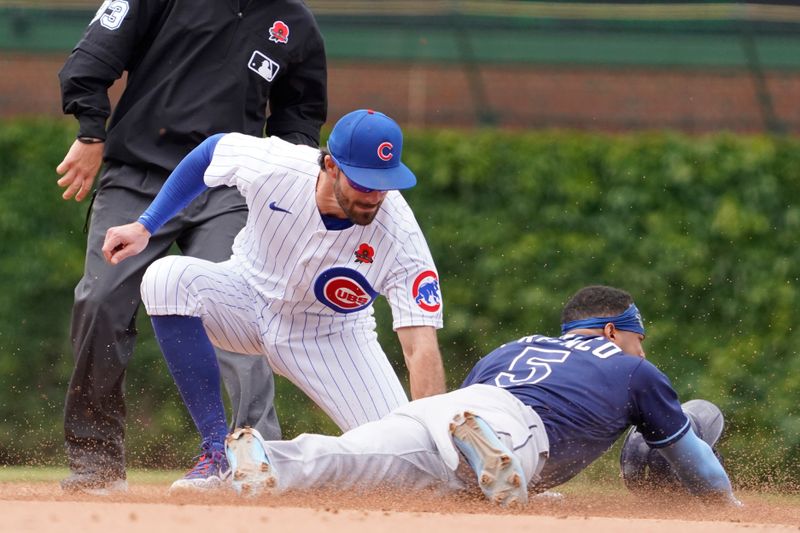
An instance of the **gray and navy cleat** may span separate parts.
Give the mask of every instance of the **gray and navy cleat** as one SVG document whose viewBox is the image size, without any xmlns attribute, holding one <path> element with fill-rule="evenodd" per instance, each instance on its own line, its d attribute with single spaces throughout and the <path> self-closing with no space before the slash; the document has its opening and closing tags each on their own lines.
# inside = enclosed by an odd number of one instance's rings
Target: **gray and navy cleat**
<svg viewBox="0 0 800 533">
<path fill-rule="evenodd" d="M 221 445 L 217 444 L 203 443 L 202 448 L 203 453 L 197 457 L 194 467 L 187 472 L 184 477 L 174 482 L 169 489 L 170 494 L 185 491 L 195 492 L 214 491 L 225 488 L 225 483 L 230 474 L 228 463 Z"/>
<path fill-rule="evenodd" d="M 454 438 L 454 442 L 476 474 L 480 488 L 488 500 L 504 506 L 516 504 L 525 505 L 528 501 L 527 483 L 519 459 L 500 440 L 496 434 L 483 419 L 469 411 L 456 416 L 450 426 L 450 431 Z"/>
<path fill-rule="evenodd" d="M 240 496 L 256 497 L 265 492 L 270 493 L 277 487 L 277 477 L 267 455 L 263 438 L 257 430 L 249 427 L 238 428 L 228 435 L 225 442 L 225 452 L 233 474 L 232 479 L 232 487 Z"/>
</svg>

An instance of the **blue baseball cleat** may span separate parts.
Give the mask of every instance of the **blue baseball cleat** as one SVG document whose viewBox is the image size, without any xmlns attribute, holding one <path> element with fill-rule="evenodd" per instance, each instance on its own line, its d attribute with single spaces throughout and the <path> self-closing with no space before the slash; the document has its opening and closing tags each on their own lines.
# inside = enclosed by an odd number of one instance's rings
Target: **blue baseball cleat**
<svg viewBox="0 0 800 533">
<path fill-rule="evenodd" d="M 225 452 L 233 474 L 232 481 L 233 488 L 239 495 L 251 497 L 255 497 L 265 492 L 271 493 L 277 485 L 277 478 L 267 455 L 263 438 L 257 430 L 249 427 L 238 428 L 227 437 L 225 443 Z"/>
<path fill-rule="evenodd" d="M 222 445 L 218 444 L 203 443 L 202 447 L 203 453 L 196 458 L 196 464 L 180 479 L 174 482 L 169 489 L 170 494 L 181 491 L 202 491 L 217 490 L 223 488 L 226 481 L 230 474 L 228 463 Z"/>
<path fill-rule="evenodd" d="M 469 412 L 456 416 L 449 427 L 456 446 L 464 456 L 477 477 L 479 485 L 487 499 L 503 506 L 528 504 L 528 494 L 525 476 L 518 458 L 501 441 L 496 434 L 482 418 Z"/>
</svg>

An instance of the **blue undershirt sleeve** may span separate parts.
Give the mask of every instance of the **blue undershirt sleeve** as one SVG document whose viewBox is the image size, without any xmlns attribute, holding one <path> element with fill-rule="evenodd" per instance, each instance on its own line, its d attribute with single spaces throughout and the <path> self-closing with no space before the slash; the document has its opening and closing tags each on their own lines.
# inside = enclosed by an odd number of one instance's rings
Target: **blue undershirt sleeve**
<svg viewBox="0 0 800 533">
<path fill-rule="evenodd" d="M 177 166 L 168 178 L 154 200 L 147 209 L 138 219 L 152 235 L 162 226 L 188 205 L 195 198 L 207 189 L 204 180 L 204 174 L 211 162 L 216 145 L 224 134 L 217 134 L 208 138 L 189 153 Z"/>
<path fill-rule="evenodd" d="M 693 494 L 701 496 L 719 496 L 728 501 L 735 502 L 730 481 L 724 469 L 708 444 L 699 438 L 691 428 L 680 439 L 672 444 L 658 450 L 669 463 L 684 486 Z"/>
</svg>

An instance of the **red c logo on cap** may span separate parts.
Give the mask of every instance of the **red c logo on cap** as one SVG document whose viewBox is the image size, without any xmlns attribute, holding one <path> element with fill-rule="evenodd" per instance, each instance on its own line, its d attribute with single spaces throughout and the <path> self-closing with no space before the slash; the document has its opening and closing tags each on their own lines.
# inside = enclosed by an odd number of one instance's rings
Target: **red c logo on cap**
<svg viewBox="0 0 800 533">
<path fill-rule="evenodd" d="M 394 155 L 390 152 L 393 148 L 393 144 L 387 141 L 380 144 L 377 149 L 377 154 L 380 159 L 384 161 L 388 161 L 392 159 Z"/>
</svg>

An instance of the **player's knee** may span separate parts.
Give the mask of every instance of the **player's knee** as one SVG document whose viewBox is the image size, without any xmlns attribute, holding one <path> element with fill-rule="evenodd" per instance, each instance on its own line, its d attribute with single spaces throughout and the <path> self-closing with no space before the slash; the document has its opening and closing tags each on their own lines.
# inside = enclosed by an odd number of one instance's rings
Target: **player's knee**
<svg viewBox="0 0 800 533">
<path fill-rule="evenodd" d="M 157 308 L 164 307 L 165 294 L 174 293 L 177 288 L 176 284 L 182 279 L 181 276 L 176 276 L 175 273 L 178 266 L 175 262 L 181 257 L 175 256 L 169 256 L 160 259 L 152 263 L 146 270 L 142 279 L 140 290 L 142 301 L 149 314 Z"/>
</svg>

